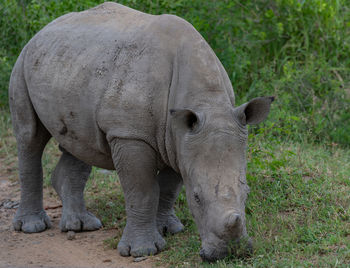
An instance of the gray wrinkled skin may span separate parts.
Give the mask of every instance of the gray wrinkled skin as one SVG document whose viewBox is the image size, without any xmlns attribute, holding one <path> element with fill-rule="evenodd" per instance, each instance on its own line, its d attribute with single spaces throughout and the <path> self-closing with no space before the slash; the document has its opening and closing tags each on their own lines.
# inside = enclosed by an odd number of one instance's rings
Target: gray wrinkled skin
<svg viewBox="0 0 350 268">
<path fill-rule="evenodd" d="M 186 189 L 187 199 L 202 239 L 201 258 L 210 261 L 224 257 L 231 251 L 230 247 L 247 238 L 245 219 L 245 202 L 249 188 L 246 181 L 246 168 L 247 124 L 257 124 L 267 117 L 273 98 L 261 97 L 235 108 L 232 86 L 222 65 L 200 34 L 187 22 L 175 16 L 167 15 L 154 16 L 139 12 L 115 3 L 106 3 L 84 12 L 66 14 L 48 25 L 32 38 L 22 51 L 13 69 L 10 84 L 10 105 L 14 129 L 18 145 L 19 171 L 21 186 L 21 202 L 13 223 L 16 230 L 30 233 L 43 231 L 51 225 L 42 205 L 42 173 L 41 158 L 43 149 L 52 136 L 59 142 L 62 155 L 52 177 L 53 185 L 63 202 L 63 212 L 60 227 L 62 231 L 95 230 L 101 228 L 101 222 L 85 208 L 83 190 L 92 165 L 117 171 L 125 195 L 127 223 L 117 250 L 124 256 L 138 256 L 155 254 L 164 248 L 165 242 L 161 235 L 165 232 L 176 233 L 184 228 L 174 213 L 173 206 L 183 183 Z"/>
</svg>

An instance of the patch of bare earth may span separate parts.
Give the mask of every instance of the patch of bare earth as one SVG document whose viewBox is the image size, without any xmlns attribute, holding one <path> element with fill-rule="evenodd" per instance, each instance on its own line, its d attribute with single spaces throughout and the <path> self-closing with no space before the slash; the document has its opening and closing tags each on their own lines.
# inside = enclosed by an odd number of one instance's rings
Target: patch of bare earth
<svg viewBox="0 0 350 268">
<path fill-rule="evenodd" d="M 15 169 L 11 168 L 4 168 L 4 162 L 0 160 L 1 171 L 0 176 L 0 267 L 154 267 L 155 257 L 149 257 L 141 262 L 136 263 L 132 257 L 126 258 L 119 255 L 117 251 L 106 247 L 102 242 L 106 239 L 114 236 L 115 231 L 102 229 L 100 231 L 76 233 L 74 240 L 67 240 L 67 234 L 60 231 L 58 226 L 61 215 L 61 204 L 56 195 L 52 194 L 50 189 L 44 189 L 44 206 L 52 221 L 53 227 L 41 233 L 29 234 L 14 231 L 11 223 L 20 197 L 19 184 L 16 180 Z"/>
</svg>

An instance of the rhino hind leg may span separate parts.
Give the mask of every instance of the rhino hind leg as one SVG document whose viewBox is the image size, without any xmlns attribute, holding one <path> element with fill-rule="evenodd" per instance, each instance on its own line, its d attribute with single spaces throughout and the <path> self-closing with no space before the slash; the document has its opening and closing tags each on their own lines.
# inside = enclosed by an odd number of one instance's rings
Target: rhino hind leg
<svg viewBox="0 0 350 268">
<path fill-rule="evenodd" d="M 41 156 L 46 143 L 46 139 L 39 139 L 33 139 L 33 144 L 28 144 L 26 142 L 22 141 L 18 143 L 18 151 L 19 173 L 21 188 L 21 196 L 20 205 L 13 220 L 13 226 L 16 231 L 22 231 L 26 233 L 35 233 L 44 231 L 46 229 L 51 227 L 51 223 L 49 218 L 43 208 L 43 178 Z M 44 132 L 44 130 L 40 130 L 37 132 Z M 49 135 L 47 135 L 47 140 L 49 139 Z M 35 141 L 37 141 L 36 145 L 34 145 Z M 40 136 L 45 134 L 41 133 Z"/>
<path fill-rule="evenodd" d="M 176 217 L 174 210 L 174 204 L 181 190 L 183 184 L 181 176 L 174 171 L 174 170 L 170 168 L 166 168 L 161 170 L 157 176 L 158 181 L 160 188 L 160 193 L 158 209 L 157 216 L 157 227 L 160 233 L 164 236 L 167 232 L 173 234 L 183 231 L 184 227 L 180 220 Z"/>
<path fill-rule="evenodd" d="M 32 105 L 28 92 L 22 69 L 22 53 L 13 70 L 11 77 L 9 90 L 11 115 L 12 119 L 12 123 L 17 142 L 18 158 L 19 176 L 21 187 L 21 198 L 19 207 L 13 220 L 13 226 L 16 231 L 22 231 L 28 233 L 34 233 L 43 231 L 51 226 L 50 220 L 43 208 L 43 178 L 41 158 L 44 149 L 51 136 L 39 119 Z"/>
<path fill-rule="evenodd" d="M 60 227 L 61 231 L 91 231 L 96 230 L 102 227 L 101 221 L 92 214 L 93 213 L 88 212 L 85 205 L 83 192 L 84 192 L 85 185 L 91 171 L 91 166 L 76 158 L 61 147 L 59 147 L 62 152 L 62 155 L 52 175 L 52 183 L 54 188 L 60 197 L 63 206 L 62 213 L 62 217 L 60 223 Z"/>
<path fill-rule="evenodd" d="M 153 255 L 161 251 L 165 246 L 165 241 L 157 230 L 156 219 L 159 197 L 159 186 L 156 179 L 157 169 L 157 159 L 155 151 L 147 144 L 141 141 L 124 139 L 122 140 L 114 140 L 111 144 L 113 159 L 124 193 L 126 208 L 127 220 L 126 227 L 124 228 L 122 237 L 118 245 L 118 250 L 121 256 L 130 256 L 139 257 L 145 255 Z"/>
</svg>

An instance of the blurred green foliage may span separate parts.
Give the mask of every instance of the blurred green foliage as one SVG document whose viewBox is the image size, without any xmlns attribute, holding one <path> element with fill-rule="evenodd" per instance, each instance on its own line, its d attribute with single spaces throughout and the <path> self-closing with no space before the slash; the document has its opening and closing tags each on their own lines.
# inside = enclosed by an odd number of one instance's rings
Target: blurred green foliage
<svg viewBox="0 0 350 268">
<path fill-rule="evenodd" d="M 120 0 L 119 3 L 152 14 L 170 13 L 180 16 L 192 23 L 208 42 L 219 57 L 228 73 L 234 88 L 238 104 L 242 103 L 254 97 L 265 95 L 273 95 L 277 97 L 268 121 L 258 127 L 251 128 L 252 133 L 263 133 L 271 138 L 278 138 L 312 142 L 338 143 L 348 147 L 350 143 L 350 2 L 346 0 L 224 0 L 210 1 L 194 0 L 190 1 L 180 0 Z M 96 5 L 104 1 L 95 0 L 1 0 L 0 5 L 0 106 L 7 107 L 7 90 L 11 69 L 21 50 L 32 36 L 53 19 L 71 11 L 80 11 Z"/>
</svg>

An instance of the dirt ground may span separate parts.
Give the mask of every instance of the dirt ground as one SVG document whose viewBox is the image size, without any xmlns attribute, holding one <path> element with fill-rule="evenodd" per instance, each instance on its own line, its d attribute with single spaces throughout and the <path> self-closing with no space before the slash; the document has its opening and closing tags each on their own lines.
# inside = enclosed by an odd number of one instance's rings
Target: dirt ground
<svg viewBox="0 0 350 268">
<path fill-rule="evenodd" d="M 44 189 L 44 206 L 48 215 L 50 216 L 53 226 L 52 228 L 41 233 L 29 234 L 14 231 L 11 222 L 15 213 L 18 203 L 20 195 L 20 186 L 15 177 L 13 167 L 6 168 L 0 158 L 0 267 L 107 267 L 154 267 L 157 256 L 150 257 L 140 262 L 134 262 L 134 258 L 131 257 L 127 258 L 121 257 L 116 250 L 108 248 L 102 243 L 105 239 L 113 237 L 115 231 L 111 230 L 101 230 L 93 232 L 88 232 L 76 233 L 74 240 L 67 240 L 67 233 L 63 233 L 59 230 L 58 226 L 61 215 L 61 211 L 60 202 L 55 195 L 50 194 L 48 189 Z"/>
</svg>

